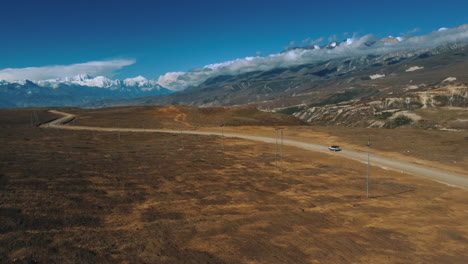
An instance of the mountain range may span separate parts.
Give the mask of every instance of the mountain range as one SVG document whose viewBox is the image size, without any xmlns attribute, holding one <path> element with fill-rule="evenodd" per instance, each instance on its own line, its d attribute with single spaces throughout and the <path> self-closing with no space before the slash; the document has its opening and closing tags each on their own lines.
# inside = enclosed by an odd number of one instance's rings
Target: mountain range
<svg viewBox="0 0 468 264">
<path fill-rule="evenodd" d="M 87 74 L 81 74 L 76 76 L 59 79 L 54 79 L 34 81 L 25 80 L 9 82 L 5 81 L 0 81 L 0 93 L 2 96 L 0 99 L 0 108 L 29 107 L 58 106 L 80 106 L 97 100 L 114 99 L 126 99 L 145 96 L 151 96 L 168 94 L 173 92 L 158 85 L 156 81 L 152 80 L 148 80 L 142 76 L 138 76 L 134 78 L 129 78 L 122 80 L 112 80 L 102 76 L 93 77 Z"/>
<path fill-rule="evenodd" d="M 394 127 L 406 124 L 416 124 L 425 128 L 439 128 L 440 124 L 434 124 L 417 115 L 414 110 L 444 107 L 457 107 L 466 108 L 468 101 L 468 37 L 467 25 L 456 28 L 463 31 L 462 38 L 452 39 L 447 35 L 446 41 L 431 41 L 431 36 L 419 36 L 416 40 L 388 37 L 380 40 L 364 42 L 357 52 L 350 51 L 350 56 L 324 56 L 325 59 L 303 64 L 278 67 L 266 70 L 257 70 L 237 74 L 219 75 L 209 78 L 198 85 L 187 88 L 183 91 L 162 96 L 95 102 L 88 105 L 91 107 L 123 106 L 132 105 L 185 105 L 206 107 L 250 105 L 262 110 L 291 114 L 303 120 L 313 124 L 376 127 Z M 293 48 L 283 51 L 283 56 L 292 51 L 299 55 L 309 49 L 328 53 L 340 48 L 344 49 L 351 44 L 350 39 L 342 42 L 333 42 L 321 47 L 311 46 L 300 48 Z M 452 116 L 449 125 L 443 128 L 458 129 L 467 129 L 468 125 L 462 112 L 460 117 Z M 413 42 L 417 41 L 419 45 L 406 45 L 405 41 Z M 404 44 L 406 48 L 387 48 Z M 447 30 L 442 28 L 436 34 Z M 389 52 L 380 52 L 383 48 Z"/>
<path fill-rule="evenodd" d="M 319 104 L 325 99 L 336 94 L 353 91 L 353 99 L 369 96 L 383 98 L 405 93 L 411 86 L 414 93 L 416 86 L 420 90 L 427 90 L 439 85 L 448 79 L 461 84 L 468 82 L 468 72 L 464 69 L 468 67 L 467 52 L 468 38 L 441 43 L 427 44 L 405 48 L 386 48 L 404 41 L 400 38 L 388 37 L 380 40 L 364 42 L 359 48 L 358 52 L 350 51 L 348 56 L 324 57 L 325 59 L 303 64 L 284 67 L 278 67 L 267 70 L 258 70 L 232 75 L 218 75 L 208 79 L 196 86 L 190 87 L 183 91 L 163 96 L 139 98 L 128 100 L 96 102 L 89 105 L 96 107 L 116 105 L 161 105 L 178 104 L 198 106 L 230 106 L 250 104 L 256 105 L 264 109 L 278 109 L 293 106 L 303 106 Z M 350 44 L 350 39 L 339 43 L 335 42 L 319 47 L 310 46 L 301 48 L 292 48 L 299 53 L 309 49 L 326 49 L 331 51 Z M 416 37 L 420 41 L 425 41 L 428 37 Z M 468 36 L 467 25 L 459 28 L 464 29 Z M 382 48 L 388 49 L 390 52 L 381 52 Z M 283 54 L 292 51 L 287 49 Z M 414 40 L 408 39 L 410 43 Z"/>
</svg>

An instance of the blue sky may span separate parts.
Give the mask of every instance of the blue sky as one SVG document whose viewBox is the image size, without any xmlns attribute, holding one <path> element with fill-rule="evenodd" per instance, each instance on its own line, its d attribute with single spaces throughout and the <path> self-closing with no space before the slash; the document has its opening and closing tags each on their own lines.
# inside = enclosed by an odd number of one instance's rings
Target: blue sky
<svg viewBox="0 0 468 264">
<path fill-rule="evenodd" d="M 136 60 L 134 64 L 120 68 L 114 78 L 124 78 L 139 75 L 154 79 L 167 72 L 184 71 L 210 64 L 256 55 L 256 51 L 266 55 L 279 52 L 293 40 L 300 44 L 303 39 L 336 36 L 338 40 L 344 39 L 346 33 L 363 35 L 372 33 L 380 37 L 389 35 L 424 34 L 442 27 L 453 27 L 467 23 L 468 1 L 398 1 L 294 1 L 258 1 L 252 0 L 220 1 L 204 0 L 190 1 L 179 0 L 165 1 L 98 1 L 2 0 L 0 22 L 0 69 L 11 68 L 38 67 L 52 65 L 67 65 L 92 61 L 119 60 Z"/>
</svg>

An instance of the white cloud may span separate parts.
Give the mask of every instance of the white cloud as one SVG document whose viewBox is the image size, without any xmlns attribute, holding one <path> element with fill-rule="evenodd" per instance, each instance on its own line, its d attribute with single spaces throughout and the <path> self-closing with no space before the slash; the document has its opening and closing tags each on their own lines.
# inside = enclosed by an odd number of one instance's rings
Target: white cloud
<svg viewBox="0 0 468 264">
<path fill-rule="evenodd" d="M 29 80 L 34 81 L 60 78 L 64 78 L 81 74 L 88 74 L 94 76 L 102 75 L 109 77 L 113 76 L 115 72 L 123 67 L 134 64 L 136 61 L 132 59 L 114 59 L 116 60 L 96 61 L 67 65 L 58 65 L 39 67 L 15 68 L 8 68 L 0 70 L 0 80 L 12 81 L 23 80 Z"/>
<path fill-rule="evenodd" d="M 182 90 L 190 86 L 196 86 L 211 78 L 222 75 L 234 75 L 256 71 L 267 71 L 275 68 L 288 67 L 323 61 L 338 58 L 361 56 L 371 54 L 380 55 L 397 52 L 404 50 L 416 50 L 435 47 L 449 43 L 468 43 L 468 27 L 461 27 L 449 29 L 442 31 L 435 31 L 427 35 L 407 38 L 399 38 L 399 42 L 394 43 L 376 44 L 370 47 L 364 44 L 376 39 L 372 35 L 368 35 L 360 38 L 356 37 L 350 38 L 346 42 L 339 44 L 335 49 L 294 49 L 284 52 L 263 57 L 257 56 L 208 65 L 189 72 L 170 72 L 160 76 L 158 82 L 162 86 L 174 90 Z M 315 41 L 311 41 L 312 43 L 321 41 L 322 38 Z"/>
<path fill-rule="evenodd" d="M 190 86 L 190 83 L 186 81 L 181 78 L 179 80 L 179 77 L 183 77 L 183 76 L 188 74 L 184 72 L 183 72 L 169 72 L 164 75 L 159 77 L 158 82 L 158 84 L 169 89 L 174 90 L 182 90 Z"/>
</svg>

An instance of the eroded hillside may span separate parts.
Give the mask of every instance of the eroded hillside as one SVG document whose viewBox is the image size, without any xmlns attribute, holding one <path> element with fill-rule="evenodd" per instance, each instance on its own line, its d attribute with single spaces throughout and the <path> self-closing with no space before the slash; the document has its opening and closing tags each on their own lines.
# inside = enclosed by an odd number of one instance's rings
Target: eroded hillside
<svg viewBox="0 0 468 264">
<path fill-rule="evenodd" d="M 431 88 L 421 85 L 411 85 L 400 94 L 386 96 L 374 101 L 372 97 L 350 100 L 346 100 L 353 90 L 346 91 L 339 96 L 335 95 L 323 101 L 330 102 L 335 98 L 338 102 L 334 104 L 299 106 L 283 109 L 278 109 L 278 111 L 292 114 L 297 117 L 310 123 L 330 125 L 357 126 L 393 128 L 407 125 L 411 125 L 423 128 L 446 129 L 466 129 L 468 126 L 468 108 L 466 108 L 468 100 L 468 87 L 464 84 L 449 84 L 445 83 Z M 339 102 L 340 98 L 346 101 Z M 429 111 L 432 114 L 424 114 Z M 438 117 L 439 112 L 442 116 Z"/>
</svg>

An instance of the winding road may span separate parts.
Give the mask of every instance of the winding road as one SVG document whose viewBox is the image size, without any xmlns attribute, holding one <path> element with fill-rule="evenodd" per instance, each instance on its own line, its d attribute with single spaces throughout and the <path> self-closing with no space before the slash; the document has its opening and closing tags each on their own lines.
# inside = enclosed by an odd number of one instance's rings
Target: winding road
<svg viewBox="0 0 468 264">
<path fill-rule="evenodd" d="M 406 173 L 436 181 L 445 184 L 452 186 L 468 189 L 468 176 L 461 174 L 442 170 L 430 167 L 394 159 L 379 155 L 372 154 L 371 165 Z M 44 128 L 51 128 L 71 130 L 103 131 L 112 132 L 131 132 L 154 133 L 178 133 L 213 136 L 221 136 L 245 139 L 269 143 L 275 143 L 277 139 L 268 137 L 247 135 L 242 134 L 205 131 L 185 131 L 177 130 L 155 129 L 121 128 L 113 128 L 85 126 L 68 125 L 64 127 L 64 124 L 68 123 L 77 117 L 75 115 L 50 109 L 50 112 L 62 116 L 62 117 L 40 126 Z M 326 146 L 322 145 L 285 139 L 282 144 L 297 147 L 308 150 L 330 154 Z M 349 150 L 339 152 L 340 156 L 362 162 L 367 162 L 367 153 Z"/>
</svg>

